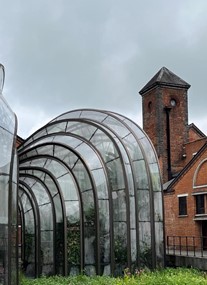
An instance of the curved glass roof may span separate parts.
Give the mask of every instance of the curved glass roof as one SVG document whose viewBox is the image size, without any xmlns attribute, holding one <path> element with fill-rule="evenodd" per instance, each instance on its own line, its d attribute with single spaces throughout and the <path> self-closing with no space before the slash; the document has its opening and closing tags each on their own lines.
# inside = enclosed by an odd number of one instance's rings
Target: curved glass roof
<svg viewBox="0 0 207 285">
<path fill-rule="evenodd" d="M 163 265 L 164 248 L 163 239 L 163 206 L 160 176 L 157 158 L 153 146 L 144 132 L 132 121 L 122 115 L 107 111 L 87 109 L 81 109 L 68 112 L 54 119 L 27 139 L 19 149 L 20 175 L 20 201 L 19 206 L 24 232 L 24 238 L 33 241 L 34 247 L 24 249 L 25 271 L 28 276 L 38 276 L 42 274 L 76 274 L 83 271 L 88 274 L 120 274 L 124 268 L 128 267 L 132 270 L 138 267 L 146 266 L 153 268 Z M 33 222 L 29 222 L 30 218 Z"/>
</svg>

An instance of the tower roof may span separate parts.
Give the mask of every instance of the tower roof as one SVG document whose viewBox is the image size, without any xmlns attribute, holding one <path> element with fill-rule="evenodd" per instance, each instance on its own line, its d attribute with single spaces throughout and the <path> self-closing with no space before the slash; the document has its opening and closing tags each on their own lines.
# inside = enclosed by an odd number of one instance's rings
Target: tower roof
<svg viewBox="0 0 207 285">
<path fill-rule="evenodd" d="M 152 78 L 139 92 L 141 95 L 145 93 L 147 91 L 151 89 L 157 85 L 160 86 L 176 87 L 181 88 L 189 89 L 190 87 L 190 85 L 185 81 L 176 75 L 165 67 L 162 67 Z"/>
</svg>

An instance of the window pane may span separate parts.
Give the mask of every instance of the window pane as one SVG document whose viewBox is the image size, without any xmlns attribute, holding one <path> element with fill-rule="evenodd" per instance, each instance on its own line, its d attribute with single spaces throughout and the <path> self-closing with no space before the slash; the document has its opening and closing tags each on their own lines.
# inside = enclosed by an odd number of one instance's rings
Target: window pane
<svg viewBox="0 0 207 285">
<path fill-rule="evenodd" d="M 196 214 L 204 214 L 205 212 L 204 197 L 204 195 L 196 195 Z"/>
<path fill-rule="evenodd" d="M 183 197 L 179 197 L 179 215 L 187 215 L 187 197 L 185 196 Z"/>
</svg>

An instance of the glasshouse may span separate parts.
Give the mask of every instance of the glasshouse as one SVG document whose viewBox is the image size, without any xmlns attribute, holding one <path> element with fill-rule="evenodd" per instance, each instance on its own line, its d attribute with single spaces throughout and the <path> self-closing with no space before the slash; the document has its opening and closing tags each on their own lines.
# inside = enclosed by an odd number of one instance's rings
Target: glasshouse
<svg viewBox="0 0 207 285">
<path fill-rule="evenodd" d="M 16 143 L 16 134 L 17 122 L 16 117 L 2 96 L 2 91 L 4 83 L 4 68 L 0 63 L 0 284 L 10 285 L 17 284 L 17 274 L 18 270 L 17 257 L 17 212 L 17 174 L 17 157 L 15 145 Z"/>
<path fill-rule="evenodd" d="M 0 275 L 4 274 L 4 278 L 10 280 L 16 276 L 14 273 L 21 264 L 21 268 L 26 276 L 35 278 L 44 275 L 66 275 L 84 273 L 88 275 L 120 275 L 126 267 L 132 270 L 145 267 L 154 268 L 164 266 L 163 202 L 162 191 L 158 162 L 154 149 L 149 139 L 140 127 L 128 118 L 113 112 L 91 109 L 83 109 L 70 111 L 59 116 L 37 131 L 22 143 L 18 149 L 18 155 L 19 163 L 17 172 L 15 156 L 14 137 L 16 132 L 15 117 L 1 97 L 0 113 L 1 141 L 1 164 L 0 205 L 1 232 L 1 254 Z M 18 173 L 18 207 L 17 200 L 16 173 Z M 1 284 L 18 284 L 13 280 Z M 15 233 L 18 225 L 18 241 Z M 18 250 L 18 265 L 17 262 L 17 246 Z"/>
</svg>

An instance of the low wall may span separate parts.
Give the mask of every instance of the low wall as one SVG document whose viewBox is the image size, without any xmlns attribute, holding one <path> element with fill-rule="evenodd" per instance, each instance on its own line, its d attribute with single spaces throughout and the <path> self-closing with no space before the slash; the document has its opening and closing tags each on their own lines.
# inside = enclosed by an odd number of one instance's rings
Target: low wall
<svg viewBox="0 0 207 285">
<path fill-rule="evenodd" d="M 207 258 L 205 257 L 199 257 L 185 256 L 171 255 L 167 254 L 166 257 L 166 266 L 169 267 L 191 267 L 206 271 L 207 271 Z"/>
</svg>

